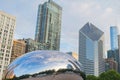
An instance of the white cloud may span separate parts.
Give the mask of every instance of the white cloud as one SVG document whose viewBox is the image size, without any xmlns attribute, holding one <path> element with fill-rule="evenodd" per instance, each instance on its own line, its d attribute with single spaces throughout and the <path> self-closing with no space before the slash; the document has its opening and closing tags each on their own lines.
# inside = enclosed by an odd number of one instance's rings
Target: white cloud
<svg viewBox="0 0 120 80">
<path fill-rule="evenodd" d="M 90 2 L 88 1 L 76 1 L 76 2 L 74 1 L 70 3 L 66 6 L 68 6 L 68 8 L 66 8 L 65 7 L 64 12 L 66 16 L 63 17 L 66 17 L 67 20 L 64 21 L 67 21 L 65 24 L 63 20 L 63 26 L 61 27 L 64 27 L 64 35 L 61 36 L 65 39 L 61 41 L 64 43 L 69 43 L 69 47 L 70 46 L 72 47 L 68 49 L 70 49 L 75 46 L 72 45 L 75 45 L 76 47 L 74 50 L 77 48 L 77 52 L 78 50 L 78 32 L 81 27 L 87 22 L 89 21 L 95 25 L 103 31 L 105 32 L 105 45 L 106 49 L 105 50 L 109 49 L 110 48 L 109 33 L 109 28 L 111 25 L 115 25 L 115 16 L 114 9 L 112 7 L 106 6 L 108 7 L 103 6 L 103 4 L 96 2 L 94 0 Z M 73 32 L 77 33 L 73 36 L 72 37 L 72 32 Z M 65 34 L 69 33 L 69 36 Z M 68 11 L 65 12 L 65 10 L 66 10 Z M 75 40 L 70 39 L 72 38 Z M 77 39 L 74 39 L 75 38 Z M 68 40 L 69 39 L 71 40 Z"/>
<path fill-rule="evenodd" d="M 111 13 L 113 12 L 113 9 L 112 8 L 108 8 L 107 7 L 106 12 Z"/>
</svg>

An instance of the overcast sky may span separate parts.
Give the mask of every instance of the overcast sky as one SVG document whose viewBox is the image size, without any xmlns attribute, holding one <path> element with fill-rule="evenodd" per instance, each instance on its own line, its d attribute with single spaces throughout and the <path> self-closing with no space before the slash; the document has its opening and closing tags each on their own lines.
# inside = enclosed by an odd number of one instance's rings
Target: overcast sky
<svg viewBox="0 0 120 80">
<path fill-rule="evenodd" d="M 52 0 L 54 1 L 60 5 L 63 9 L 62 16 L 62 21 L 61 40 L 61 49 L 59 49 L 63 52 L 67 52 L 71 51 L 79 53 L 78 52 L 78 37 L 79 29 L 83 26 L 88 22 L 90 22 L 100 29 L 105 32 L 105 44 L 106 50 L 110 48 L 109 33 L 109 26 L 113 25 L 111 26 L 118 25 L 116 26 L 120 27 L 120 5 L 119 0 Z M 17 24 L 14 37 L 15 39 L 22 38 L 32 38 L 34 39 L 36 25 L 37 15 L 38 5 L 43 3 L 48 0 L 0 0 L 0 10 L 1 10 L 8 13 L 13 15 L 16 16 Z"/>
</svg>

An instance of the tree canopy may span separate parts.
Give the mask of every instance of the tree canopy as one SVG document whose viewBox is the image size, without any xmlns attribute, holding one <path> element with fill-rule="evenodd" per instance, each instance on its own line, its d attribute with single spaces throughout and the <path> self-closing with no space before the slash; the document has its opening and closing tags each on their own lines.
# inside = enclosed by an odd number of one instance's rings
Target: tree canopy
<svg viewBox="0 0 120 80">
<path fill-rule="evenodd" d="M 113 70 L 108 70 L 110 71 L 104 72 L 97 77 L 93 75 L 88 75 L 86 78 L 86 80 L 120 80 L 120 74 Z"/>
</svg>

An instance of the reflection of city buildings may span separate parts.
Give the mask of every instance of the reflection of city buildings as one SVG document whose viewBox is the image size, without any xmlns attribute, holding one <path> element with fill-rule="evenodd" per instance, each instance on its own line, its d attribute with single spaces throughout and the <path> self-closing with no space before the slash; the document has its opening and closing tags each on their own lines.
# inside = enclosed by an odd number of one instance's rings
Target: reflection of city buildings
<svg viewBox="0 0 120 80">
<path fill-rule="evenodd" d="M 8 73 L 9 79 L 13 80 L 11 79 L 15 76 L 13 71 L 11 71 L 9 75 Z"/>
<path fill-rule="evenodd" d="M 118 71 L 118 63 L 112 58 L 107 58 L 109 59 L 105 59 L 105 71 L 112 70 L 110 69 L 117 71 Z"/>
<path fill-rule="evenodd" d="M 72 56 L 77 60 L 78 60 L 78 54 L 74 52 L 67 52 L 68 54 Z"/>
<path fill-rule="evenodd" d="M 116 26 L 111 26 L 110 29 L 110 34 L 111 46 L 111 50 L 119 49 L 118 48 L 118 31 Z"/>
<path fill-rule="evenodd" d="M 2 79 L 2 76 L 4 71 L 7 67 L 10 62 L 11 53 L 12 49 L 13 39 L 14 29 L 16 25 L 16 18 L 15 17 L 1 11 L 0 12 L 0 80 Z"/>
<path fill-rule="evenodd" d="M 24 54 L 25 53 L 25 49 L 26 45 L 24 40 L 14 40 L 13 42 L 12 53 L 11 58 L 11 62 L 17 58 L 18 57 Z"/>
<path fill-rule="evenodd" d="M 104 57 L 103 53 L 104 55 L 104 32 L 103 32 L 92 24 L 90 23 L 85 24 L 80 30 L 79 33 L 79 60 L 83 66 L 83 69 L 87 75 L 93 75 L 97 76 L 103 72 L 104 72 L 105 68 L 104 64 L 104 60 L 103 55 Z"/>
<path fill-rule="evenodd" d="M 35 36 L 35 41 L 42 43 L 47 43 L 48 45 L 48 50 L 59 50 L 60 45 L 60 41 L 61 25 L 61 21 L 62 9 L 58 4 L 57 5 L 54 1 L 50 0 L 49 1 L 44 3 L 45 4 L 40 4 L 38 10 L 37 22 Z"/>
</svg>

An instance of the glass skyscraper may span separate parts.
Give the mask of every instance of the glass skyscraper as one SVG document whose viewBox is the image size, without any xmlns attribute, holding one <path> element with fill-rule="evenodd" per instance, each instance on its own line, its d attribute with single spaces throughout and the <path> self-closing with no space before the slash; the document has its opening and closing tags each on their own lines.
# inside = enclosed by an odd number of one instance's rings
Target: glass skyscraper
<svg viewBox="0 0 120 80">
<path fill-rule="evenodd" d="M 62 8 L 60 6 L 53 1 L 52 0 L 48 0 L 50 1 L 43 3 L 45 4 L 40 4 L 38 8 L 37 22 L 35 35 L 35 39 L 37 42 L 46 43 L 47 43 L 48 49 L 49 50 L 59 50 L 60 44 L 60 40 L 61 28 L 61 24 Z"/>
<path fill-rule="evenodd" d="M 92 24 L 91 23 L 87 23 L 80 29 L 79 34 L 79 61 L 82 63 L 84 72 L 88 75 L 93 75 L 97 76 L 101 73 L 104 72 L 105 68 L 104 61 L 104 57 L 103 59 L 104 55 L 104 32 L 103 32 Z"/>
<path fill-rule="evenodd" d="M 110 34 L 111 46 L 111 50 L 119 49 L 118 48 L 118 34 L 117 27 L 115 26 L 111 26 L 110 29 Z"/>
</svg>

